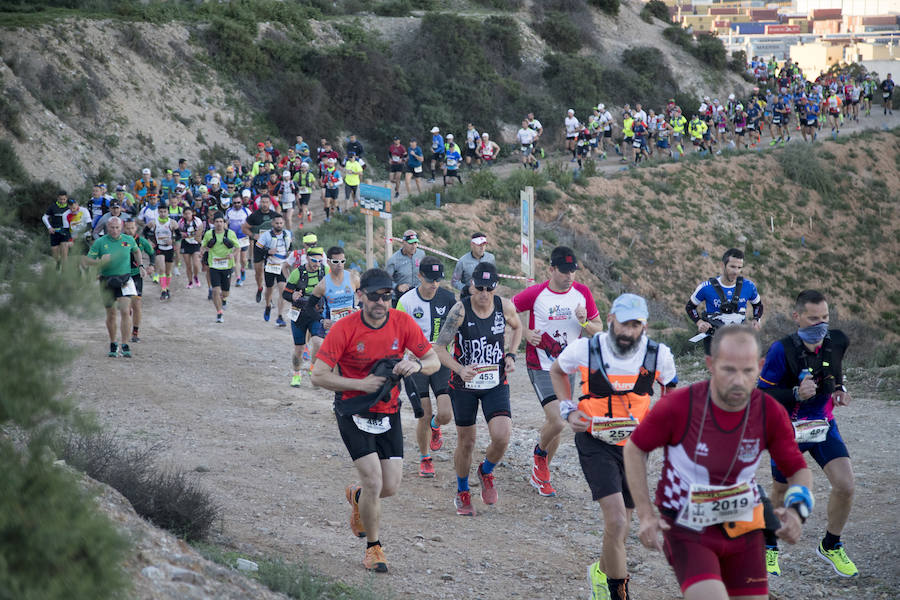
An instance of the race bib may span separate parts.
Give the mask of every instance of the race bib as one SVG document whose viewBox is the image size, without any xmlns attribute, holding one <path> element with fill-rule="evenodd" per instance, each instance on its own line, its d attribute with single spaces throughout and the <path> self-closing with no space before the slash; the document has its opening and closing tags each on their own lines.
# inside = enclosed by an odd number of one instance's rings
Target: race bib
<svg viewBox="0 0 900 600">
<path fill-rule="evenodd" d="M 391 161 L 397 163 L 399 163 L 401 160 L 401 156 L 395 155 L 391 155 Z"/>
<path fill-rule="evenodd" d="M 122 286 L 121 290 L 122 296 L 136 296 L 137 294 L 136 286 L 133 278 L 129 278 L 126 284 Z"/>
<path fill-rule="evenodd" d="M 282 274 L 282 263 L 275 263 L 267 262 L 264 268 L 265 272 L 275 274 Z"/>
<path fill-rule="evenodd" d="M 250 238 L 245 236 L 245 237 L 240 238 L 238 239 L 238 243 L 240 248 L 246 248 L 250 246 Z"/>
<path fill-rule="evenodd" d="M 640 140 L 636 139 L 635 139 L 632 144 L 634 148 L 640 148 L 641 146 L 642 145 Z"/>
<path fill-rule="evenodd" d="M 416 173 L 421 173 L 423 169 L 422 165 L 415 167 L 414 166 L 413 171 Z"/>
<path fill-rule="evenodd" d="M 301 312 L 299 309 L 295 308 L 291 308 L 289 311 L 289 318 L 292 322 L 296 322 L 297 321 L 299 317 Z"/>
<path fill-rule="evenodd" d="M 333 323 L 351 314 L 355 310 L 351 307 L 345 307 L 347 308 L 335 309 L 330 311 L 330 319 Z"/>
<path fill-rule="evenodd" d="M 741 127 L 735 127 L 735 132 L 738 133 L 739 133 L 743 131 L 743 128 Z"/>
<path fill-rule="evenodd" d="M 471 381 L 465 382 L 466 389 L 481 390 L 485 390 L 493 388 L 500 384 L 499 365 L 472 365 L 476 372 L 475 376 Z"/>
<path fill-rule="evenodd" d="M 719 486 L 692 484 L 689 491 L 687 501 L 675 521 L 680 525 L 696 531 L 700 531 L 707 526 L 733 521 L 752 521 L 755 502 L 753 486 L 746 482 L 731 486 Z"/>
<path fill-rule="evenodd" d="M 229 265 L 229 257 L 217 258 L 213 257 L 212 267 L 216 269 L 222 270 L 230 268 Z"/>
<path fill-rule="evenodd" d="M 391 427 L 389 416 L 385 416 L 381 418 L 368 418 L 357 415 L 353 415 L 353 420 L 359 430 L 372 434 L 380 434 L 389 431 Z"/>
<path fill-rule="evenodd" d="M 592 436 L 608 444 L 615 445 L 629 438 L 640 422 L 632 418 L 620 418 L 598 417 L 594 416 L 593 419 L 590 432 Z"/>
<path fill-rule="evenodd" d="M 809 443 L 819 443 L 825 441 L 830 426 L 827 420 L 822 419 L 816 420 L 801 420 L 792 422 L 795 433 L 795 438 L 798 444 Z"/>
<path fill-rule="evenodd" d="M 890 92 L 883 92 L 883 98 L 885 98 L 885 99 L 890 97 Z"/>
</svg>

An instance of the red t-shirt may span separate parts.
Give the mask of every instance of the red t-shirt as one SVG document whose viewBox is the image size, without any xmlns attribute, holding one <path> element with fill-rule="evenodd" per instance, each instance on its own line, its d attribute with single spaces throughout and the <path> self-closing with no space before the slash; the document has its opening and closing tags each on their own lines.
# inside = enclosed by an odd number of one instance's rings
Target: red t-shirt
<svg viewBox="0 0 900 600">
<path fill-rule="evenodd" d="M 387 320 L 380 328 L 371 328 L 362 318 L 362 310 L 341 319 L 331 327 L 317 355 L 317 359 L 333 368 L 337 365 L 342 376 L 354 379 L 363 379 L 369 374 L 373 365 L 382 358 L 402 358 L 407 349 L 420 359 L 431 349 L 431 345 L 426 339 L 421 329 L 409 314 L 389 308 Z M 379 402 L 370 408 L 370 412 L 383 413 L 396 413 L 399 409 L 399 387 L 394 387 L 389 400 Z M 365 393 L 358 391 L 342 391 L 335 394 L 336 402 Z"/>
</svg>

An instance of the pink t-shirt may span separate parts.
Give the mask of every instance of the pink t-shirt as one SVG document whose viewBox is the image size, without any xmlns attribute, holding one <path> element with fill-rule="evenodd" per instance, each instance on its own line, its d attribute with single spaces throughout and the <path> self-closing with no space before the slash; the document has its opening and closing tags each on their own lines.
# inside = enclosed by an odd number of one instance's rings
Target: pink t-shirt
<svg viewBox="0 0 900 600">
<path fill-rule="evenodd" d="M 526 344 L 526 364 L 529 369 L 549 370 L 553 362 L 570 341 L 574 341 L 580 336 L 582 328 L 575 315 L 575 310 L 579 305 L 585 307 L 588 321 L 596 318 L 599 313 L 590 290 L 583 284 L 576 282 L 565 292 L 555 292 L 549 289 L 549 280 L 527 288 L 511 299 L 518 312 L 530 311 L 528 328 L 542 332 L 541 343 L 537 346 Z"/>
</svg>

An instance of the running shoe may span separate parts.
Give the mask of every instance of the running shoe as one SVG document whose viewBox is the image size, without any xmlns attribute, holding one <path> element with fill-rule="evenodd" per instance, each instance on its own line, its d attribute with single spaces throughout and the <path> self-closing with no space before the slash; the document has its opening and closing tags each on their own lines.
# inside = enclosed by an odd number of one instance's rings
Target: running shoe
<svg viewBox="0 0 900 600">
<path fill-rule="evenodd" d="M 590 600 L 610 600 L 610 595 L 608 587 L 607 576 L 600 570 L 600 562 L 598 561 L 588 566 L 588 580 L 591 591 Z"/>
<path fill-rule="evenodd" d="M 475 516 L 475 510 L 471 503 L 471 498 L 470 493 L 467 489 L 466 491 L 461 491 L 457 493 L 454 503 L 457 511 L 457 515 L 464 516 Z"/>
<path fill-rule="evenodd" d="M 189 281 L 186 287 L 186 289 L 192 289 L 194 286 L 192 279 L 191 281 Z"/>
<path fill-rule="evenodd" d="M 533 477 L 540 481 L 547 482 L 551 481 L 551 475 L 549 469 L 548 461 L 546 456 L 540 456 L 534 452 L 533 457 Z M 535 450 L 539 447 L 535 446 Z"/>
<path fill-rule="evenodd" d="M 481 482 L 481 497 L 483 502 L 488 505 L 494 505 L 498 500 L 498 493 L 494 484 L 494 473 L 486 474 L 482 472 L 483 463 L 481 463 L 476 471 Z"/>
<path fill-rule="evenodd" d="M 245 281 L 246 277 L 246 271 L 244 270 L 241 271 L 240 280 L 242 284 Z"/>
<path fill-rule="evenodd" d="M 772 146 L 776 145 L 778 142 L 778 140 L 773 140 L 771 141 L 770 141 L 769 145 Z"/>
<path fill-rule="evenodd" d="M 433 464 L 431 457 L 421 458 L 419 470 L 419 476 L 425 478 L 432 478 L 435 476 L 435 472 Z"/>
<path fill-rule="evenodd" d="M 160 300 L 162 301 L 166 300 L 166 291 L 162 291 L 160 296 Z"/>
<path fill-rule="evenodd" d="M 243 285 L 243 279 L 239 278 L 237 278 L 235 284 L 236 287 L 242 287 Z"/>
<path fill-rule="evenodd" d="M 260 303 L 262 299 L 263 290 L 262 288 L 258 288 L 255 298 L 256 303 Z"/>
<path fill-rule="evenodd" d="M 363 563 L 364 567 L 368 570 L 380 573 L 386 573 L 388 569 L 385 556 L 381 546 L 379 545 L 366 548 L 365 557 Z"/>
<path fill-rule="evenodd" d="M 435 181 L 435 179 L 433 178 L 429 178 L 427 181 L 427 183 L 434 183 Z"/>
<path fill-rule="evenodd" d="M 307 362 L 311 360 L 311 356 L 309 350 L 305 348 L 303 354 L 302 352 L 301 360 Z"/>
<path fill-rule="evenodd" d="M 312 218 L 311 213 L 307 213 L 307 221 L 310 222 L 311 222 Z"/>
<path fill-rule="evenodd" d="M 533 472 L 530 481 L 531 485 L 536 488 L 541 496 L 548 497 L 552 497 L 557 495 L 556 491 L 549 482 L 541 481 L 537 479 Z"/>
<path fill-rule="evenodd" d="M 158 284 L 159 282 L 159 278 L 160 278 L 158 274 L 154 274 L 153 273 L 152 278 L 153 283 Z"/>
<path fill-rule="evenodd" d="M 108 355 L 107 353 L 108 358 L 109 357 L 114 358 L 118 356 L 118 347 L 116 343 L 110 343 Z"/>
<path fill-rule="evenodd" d="M 443 439 L 440 427 L 431 427 L 431 436 L 429 446 L 431 451 L 436 451 L 440 450 L 443 444 Z"/>
<path fill-rule="evenodd" d="M 212 299 L 212 288 L 208 288 L 208 298 L 207 298 L 210 302 Z"/>
<path fill-rule="evenodd" d="M 224 316 L 221 312 L 217 314 L 216 321 L 214 322 L 219 323 L 223 323 L 224 321 Z"/>
<path fill-rule="evenodd" d="M 270 320 L 271 310 L 271 306 L 267 306 L 264 310 L 264 316 L 263 314 L 264 321 L 268 322 Z"/>
<path fill-rule="evenodd" d="M 127 358 L 131 358 L 131 354 L 130 347 L 126 344 L 122 344 L 120 351 L 120 355 L 123 357 Z"/>
<path fill-rule="evenodd" d="M 767 546 L 765 552 L 765 559 L 767 574 L 774 576 L 781 576 L 781 571 L 779 563 L 779 551 L 777 547 L 773 547 Z"/>
<path fill-rule="evenodd" d="M 179 276 L 181 275 L 180 268 L 177 266 L 175 266 L 174 270 L 174 274 L 175 276 Z"/>
<path fill-rule="evenodd" d="M 350 526 L 352 531 L 355 536 L 362 538 L 366 536 L 363 524 L 360 517 L 357 496 L 357 491 L 361 489 L 359 485 L 351 484 L 346 487 L 345 492 L 346 499 L 351 506 Z"/>
<path fill-rule="evenodd" d="M 200 286 L 199 280 L 197 276 L 194 276 L 194 279 L 193 279 L 195 287 L 199 288 Z"/>
<path fill-rule="evenodd" d="M 130 339 L 131 343 L 135 343 L 140 342 L 140 338 L 136 335 L 132 335 Z"/>
<path fill-rule="evenodd" d="M 816 550 L 816 554 L 831 564 L 836 573 L 842 577 L 855 577 L 859 575 L 858 570 L 854 563 L 848 557 L 841 542 L 838 543 L 833 550 L 825 550 L 821 541 Z"/>
<path fill-rule="evenodd" d="M 292 376 L 291 383 L 291 387 L 300 387 L 302 379 L 302 374 L 297 374 Z"/>
<path fill-rule="evenodd" d="M 276 320 L 276 325 L 279 327 L 286 327 L 287 323 L 283 319 L 282 315 L 278 315 L 277 319 Z"/>
<path fill-rule="evenodd" d="M 223 299 L 222 302 L 222 306 L 223 310 L 227 308 L 227 300 Z"/>
</svg>

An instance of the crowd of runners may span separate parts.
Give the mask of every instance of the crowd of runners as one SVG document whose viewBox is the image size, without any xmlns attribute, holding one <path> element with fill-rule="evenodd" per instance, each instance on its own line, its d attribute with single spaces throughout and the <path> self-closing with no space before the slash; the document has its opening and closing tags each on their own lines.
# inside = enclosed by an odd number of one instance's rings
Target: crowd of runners
<svg viewBox="0 0 900 600">
<path fill-rule="evenodd" d="M 841 367 L 847 336 L 828 327 L 828 303 L 822 293 L 807 289 L 797 296 L 793 315 L 798 330 L 762 353 L 756 333 L 763 314 L 762 298 L 752 281 L 743 277 L 744 253 L 732 248 L 722 256 L 722 271 L 686 294 L 686 311 L 705 343 L 710 379 L 680 389 L 671 349 L 647 337 L 648 306 L 641 296 L 623 293 L 603 316 L 594 302 L 595 292 L 575 280 L 579 260 L 569 247 L 552 250 L 545 280 L 505 299 L 497 293 L 500 276 L 483 231 L 470 235 L 470 250 L 452 265 L 423 253 L 416 230 L 404 231 L 401 246 L 381 270 L 352 271 L 341 246 L 324 248 L 310 228 L 310 196 L 319 193 L 326 221 L 358 201 L 358 186 L 366 165 L 362 144 L 351 136 L 342 155 L 323 139 L 314 159 L 300 136 L 285 153 L 262 141 L 250 167 L 238 161 L 196 176 L 183 160 L 157 180 L 148 168 L 133 182 L 110 189 L 99 183 L 84 203 L 62 191 L 43 217 L 53 254 L 61 263 L 74 246 L 84 266 L 98 264 L 112 357 L 129 357 L 140 338 L 142 299 L 148 284 L 159 285 L 160 301 L 170 300 L 177 279 L 184 290 L 204 288 L 216 323 L 223 323 L 232 286 L 243 287 L 249 272 L 263 321 L 292 330 L 291 386 L 300 387 L 307 372 L 313 385 L 333 391 L 338 430 L 360 479 L 346 488 L 352 533 L 367 540 L 363 566 L 378 573 L 389 570 L 379 533 L 383 499 L 398 492 L 402 471 L 403 439 L 399 415 L 401 387 L 415 410 L 419 477 L 436 476 L 431 454 L 445 445 L 441 429 L 452 421 L 457 432 L 452 467 L 458 483 L 452 503 L 457 516 L 474 516 L 479 512 L 468 484 L 475 464 L 482 506 L 497 505 L 502 491 L 494 470 L 507 450 L 513 423 L 507 374 L 524 365 L 544 419 L 532 455 L 529 481 L 539 496 L 555 497 L 551 467 L 565 428 L 572 429 L 582 470 L 603 518 L 602 552 L 588 570 L 592 598 L 630 599 L 626 542 L 633 510 L 639 515 L 641 544 L 664 551 L 687 598 L 767 598 L 767 576 L 780 576 L 778 538 L 794 544 L 814 505 L 810 473 L 800 453 L 809 452 L 831 482 L 826 529 L 816 551 L 841 577 L 859 574 L 840 542 L 853 499 L 853 471 L 832 410 L 849 402 Z M 656 138 L 656 148 L 683 153 L 681 133 L 704 152 L 718 143 L 758 144 L 766 127 L 776 143 L 791 138 L 791 114 L 810 115 L 810 106 L 825 105 L 837 136 L 841 120 L 858 118 L 856 85 L 823 80 L 810 87 L 787 64 L 775 80 L 783 93 L 755 90 L 745 105 L 731 97 L 725 105 L 706 99 L 689 123 L 673 102 L 658 115 L 626 107 L 619 150 L 637 162 Z M 452 137 L 433 127 L 428 159 L 414 139 L 405 147 L 397 137 L 389 147 L 387 162 L 393 188 L 424 178 L 462 181 L 458 170 L 497 159 L 499 146 L 469 123 L 462 152 Z M 565 120 L 566 148 L 577 161 L 612 148 L 614 120 L 601 103 L 585 127 L 570 110 Z M 539 168 L 543 125 L 529 114 L 518 133 L 524 167 Z M 666 461 L 653 502 L 647 484 L 646 455 L 663 446 Z M 774 484 L 768 495 L 754 478 L 763 450 L 769 450 Z M 475 458 L 479 406 L 490 442 L 481 460 Z M 832 119 L 830 98 L 850 96 L 849 112 L 844 104 Z"/>
</svg>

